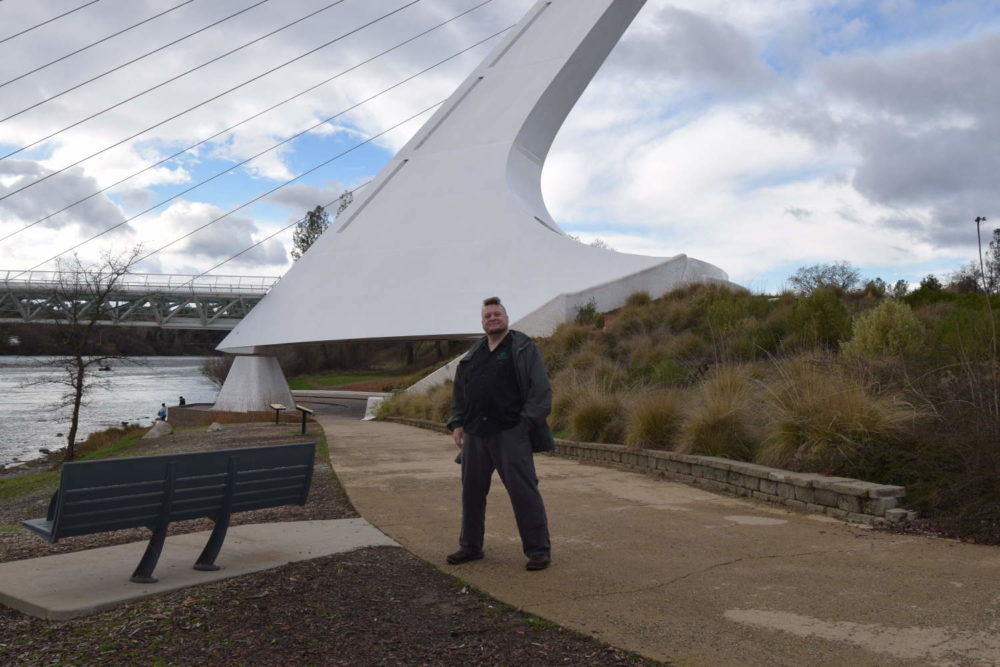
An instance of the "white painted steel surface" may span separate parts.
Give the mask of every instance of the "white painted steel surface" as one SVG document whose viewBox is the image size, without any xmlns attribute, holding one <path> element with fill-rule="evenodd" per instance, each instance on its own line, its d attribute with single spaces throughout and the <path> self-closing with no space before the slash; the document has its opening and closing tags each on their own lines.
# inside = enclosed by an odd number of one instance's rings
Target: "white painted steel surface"
<svg viewBox="0 0 1000 667">
<path fill-rule="evenodd" d="M 590 247 L 566 237 L 546 210 L 539 184 L 543 163 L 559 127 L 606 57 L 646 0 L 554 0 L 538 2 L 320 239 L 219 346 L 227 352 L 249 352 L 260 346 L 313 341 L 476 336 L 481 333 L 477 307 L 485 296 L 501 295 L 515 319 L 543 308 L 549 314 L 533 318 L 541 325 L 559 318 L 551 303 L 560 295 L 575 294 L 663 265 L 663 279 L 655 296 L 682 282 L 727 279 L 719 268 L 679 255 L 671 259 L 627 254 Z M 542 329 L 521 326 L 530 334 L 548 333 Z"/>
</svg>

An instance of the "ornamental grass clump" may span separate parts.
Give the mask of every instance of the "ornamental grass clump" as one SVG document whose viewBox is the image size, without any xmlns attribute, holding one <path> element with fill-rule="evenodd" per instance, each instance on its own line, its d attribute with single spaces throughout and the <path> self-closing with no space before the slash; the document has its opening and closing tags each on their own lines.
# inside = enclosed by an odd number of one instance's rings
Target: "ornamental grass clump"
<svg viewBox="0 0 1000 667">
<path fill-rule="evenodd" d="M 611 443 L 621 443 L 624 433 L 624 421 L 622 411 L 623 392 L 592 381 L 578 384 L 574 393 L 567 406 L 566 421 L 569 437 L 576 441 Z"/>
<path fill-rule="evenodd" d="M 690 400 L 677 451 L 683 453 L 699 454 L 748 461 L 752 460 L 761 440 L 760 407 L 756 399 L 759 390 L 753 383 L 749 366 L 718 366 L 694 392 Z"/>
<path fill-rule="evenodd" d="M 917 355 L 922 350 L 925 336 L 924 328 L 908 305 L 897 301 L 887 299 L 871 310 L 858 317 L 853 324 L 851 338 L 842 347 L 842 355 L 847 358 L 910 357 Z"/>
<path fill-rule="evenodd" d="M 447 421 L 450 411 L 450 404 L 453 384 L 450 380 L 421 393 L 408 391 L 395 394 L 380 405 L 378 412 L 378 418 L 394 416 L 425 420 L 443 423 Z"/>
<path fill-rule="evenodd" d="M 667 450 L 672 449 L 676 442 L 681 426 L 683 410 L 683 398 L 679 390 L 662 390 L 633 396 L 628 402 L 627 408 L 625 434 L 625 444 L 637 448 Z"/>
<path fill-rule="evenodd" d="M 812 363 L 799 359 L 792 359 L 776 364 L 777 376 L 766 385 L 768 422 L 764 441 L 758 449 L 755 462 L 792 470 L 834 474 L 846 474 L 854 471 L 857 460 L 867 458 L 870 449 L 887 446 L 914 424 L 918 414 L 913 406 L 892 393 L 878 391 L 849 376 L 831 361 Z"/>
</svg>

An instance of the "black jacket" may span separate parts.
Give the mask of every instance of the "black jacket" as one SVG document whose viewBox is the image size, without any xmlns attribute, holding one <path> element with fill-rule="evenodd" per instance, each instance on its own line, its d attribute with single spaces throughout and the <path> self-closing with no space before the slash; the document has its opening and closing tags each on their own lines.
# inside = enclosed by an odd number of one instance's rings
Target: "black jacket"
<svg viewBox="0 0 1000 667">
<path fill-rule="evenodd" d="M 512 338 L 512 345 L 515 373 L 524 404 L 520 414 L 530 425 L 530 437 L 533 451 L 554 451 L 554 440 L 546 419 L 551 410 L 552 394 L 541 354 L 528 336 L 516 330 L 510 330 L 509 334 Z M 488 343 L 484 335 L 461 360 L 456 371 L 448 427 L 452 430 L 463 425 L 467 405 L 468 363 L 477 350 Z"/>
</svg>

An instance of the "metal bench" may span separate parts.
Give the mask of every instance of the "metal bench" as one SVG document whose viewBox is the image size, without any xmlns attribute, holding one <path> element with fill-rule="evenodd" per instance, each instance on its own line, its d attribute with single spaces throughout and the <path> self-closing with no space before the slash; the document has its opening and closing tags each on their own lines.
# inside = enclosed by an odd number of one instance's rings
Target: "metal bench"
<svg viewBox="0 0 1000 667">
<path fill-rule="evenodd" d="M 67 463 L 63 465 L 60 486 L 50 502 L 46 518 L 22 521 L 24 526 L 53 543 L 62 538 L 139 527 L 150 528 L 152 535 L 146 550 L 131 578 L 135 583 L 155 583 L 153 573 L 166 537 L 168 525 L 174 521 L 201 518 L 213 519 L 215 525 L 206 545 L 194 566 L 196 570 L 218 570 L 215 560 L 222 546 L 232 513 L 306 502 L 313 471 L 315 443 L 297 443 L 237 449 Z"/>
</svg>

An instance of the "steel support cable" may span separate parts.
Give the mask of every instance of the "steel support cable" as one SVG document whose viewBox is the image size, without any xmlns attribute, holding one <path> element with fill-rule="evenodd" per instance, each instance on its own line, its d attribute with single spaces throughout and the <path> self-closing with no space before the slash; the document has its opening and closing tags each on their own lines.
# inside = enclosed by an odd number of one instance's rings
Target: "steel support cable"
<svg viewBox="0 0 1000 667">
<path fill-rule="evenodd" d="M 73 123 L 61 129 L 0 157 L 3 160 L 31 148 L 68 130 L 78 126 L 103 114 L 177 80 L 191 73 L 216 62 L 288 28 L 346 1 L 347 0 L 337 0 L 309 14 L 203 63 L 116 103 L 102 110 Z M 409 4 L 414 4 L 422 0 L 414 0 Z M 10 193 L 4 197 L 14 193 Z"/>
<path fill-rule="evenodd" d="M 143 256 L 136 260 L 136 264 L 169 247 L 185 239 L 201 230 L 266 197 L 309 174 L 362 147 L 415 119 L 445 102 L 445 99 L 432 105 L 387 129 L 364 140 L 269 190 L 245 202 L 195 229 Z M 128 223 L 134 217 L 116 224 L 35 265 L 16 274 L 12 279 L 19 277 L 63 256 L 104 235 Z"/>
<path fill-rule="evenodd" d="M 257 75 L 235 86 L 185 109 L 157 123 L 128 136 L 121 140 L 104 148 L 60 169 L 35 180 L 7 193 L 0 198 L 1 201 L 55 176 L 81 163 L 86 161 L 122 144 L 161 126 L 207 104 L 227 95 L 232 92 L 250 84 L 289 65 L 330 45 L 365 29 L 421 1 L 422 0 L 414 0 L 401 7 L 370 21 L 323 44 L 279 65 Z M 0 160 L 3 160 L 25 149 L 21 148 L 0 158 Z M 99 113 L 95 114 L 91 118 L 98 116 L 105 111 L 108 111 L 115 107 L 110 107 Z M 125 100 L 114 106 L 119 106 L 130 100 Z M 89 119 L 85 119 L 75 124 L 76 126 Z M 141 93 L 130 99 L 134 99 L 144 93 Z M 36 144 L 46 140 L 41 138 Z M 54 137 L 58 132 L 49 136 Z M 341 3 L 345 0 L 339 0 Z M 29 145 L 24 148 L 30 148 Z M 62 128 L 65 130 L 70 128 Z"/>
<path fill-rule="evenodd" d="M 185 0 L 185 1 L 166 10 L 141 21 L 109 35 L 83 47 L 18 76 L 0 84 L 0 88 L 4 87 L 59 62 L 78 54 L 99 44 L 115 37 L 176 10 L 188 4 L 191 4 L 195 0 Z"/>
<path fill-rule="evenodd" d="M 306 220 L 307 215 L 283 227 L 246 248 L 217 264 L 195 276 L 186 282 L 179 285 L 177 289 L 183 288 L 218 268 L 252 250 L 282 233 Z M 370 184 L 373 180 L 370 180 L 348 191 L 351 195 Z M 328 208 L 339 200 L 343 194 L 323 205 L 324 209 Z"/>
<path fill-rule="evenodd" d="M 33 104 L 5 117 L 0 119 L 1 124 L 33 109 L 117 71 L 147 57 L 179 43 L 198 34 L 227 21 L 270 1 L 271 0 L 259 0 L 254 4 L 249 6 L 168 43 L 149 51 L 142 55 L 120 64 L 104 72 Z"/>
<path fill-rule="evenodd" d="M 0 238 L 0 243 L 77 205 L 92 198 L 215 138 L 285 103 L 358 68 L 454 20 L 467 13 L 492 1 L 488 0 L 465 12 L 435 26 L 343 71 L 338 74 L 248 118 L 138 171 L 124 178 L 12 232 Z M 139 214 L 143 214 L 232 170 L 279 146 L 302 135 L 407 82 L 457 57 L 510 30 L 514 26 L 509 26 L 389 87 L 355 105 L 336 114 L 292 136 L 237 164 L 233 165 L 167 200 L 162 201 Z M 63 171 L 83 161 L 82 160 L 59 171 Z"/>
<path fill-rule="evenodd" d="M 84 4 L 73 9 L 65 12 L 21 31 L 4 38 L 0 39 L 0 44 L 22 35 L 26 33 L 50 23 L 100 1 L 101 0 L 91 0 Z"/>
</svg>

